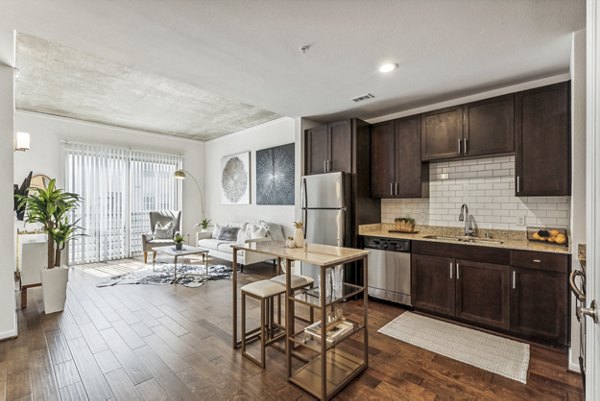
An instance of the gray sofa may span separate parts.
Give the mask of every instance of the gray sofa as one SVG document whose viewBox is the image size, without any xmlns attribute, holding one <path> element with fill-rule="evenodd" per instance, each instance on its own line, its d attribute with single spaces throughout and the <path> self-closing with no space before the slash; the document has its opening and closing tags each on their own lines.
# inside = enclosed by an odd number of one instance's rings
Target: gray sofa
<svg viewBox="0 0 600 401">
<path fill-rule="evenodd" d="M 173 239 L 154 239 L 154 229 L 158 221 L 164 226 L 173 221 L 174 232 L 181 232 L 181 211 L 171 211 L 165 210 L 163 211 L 153 211 L 149 212 L 150 224 L 150 232 L 142 235 L 142 240 L 144 256 L 144 262 L 147 263 L 147 258 L 148 252 L 153 252 L 153 262 L 156 258 L 156 253 L 153 249 L 157 247 L 165 246 L 174 244 Z"/>
</svg>

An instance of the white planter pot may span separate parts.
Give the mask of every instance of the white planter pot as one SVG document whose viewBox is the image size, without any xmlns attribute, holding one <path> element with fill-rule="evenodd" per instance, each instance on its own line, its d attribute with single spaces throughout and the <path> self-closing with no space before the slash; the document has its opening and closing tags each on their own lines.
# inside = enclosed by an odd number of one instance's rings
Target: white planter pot
<svg viewBox="0 0 600 401">
<path fill-rule="evenodd" d="M 65 266 L 62 266 L 51 269 L 44 268 L 41 272 L 42 289 L 43 293 L 44 310 L 46 314 L 62 311 L 64 310 L 69 269 Z"/>
<path fill-rule="evenodd" d="M 304 236 L 302 228 L 297 228 L 295 229 L 294 242 L 296 247 L 299 248 L 303 248 L 305 243 Z"/>
</svg>

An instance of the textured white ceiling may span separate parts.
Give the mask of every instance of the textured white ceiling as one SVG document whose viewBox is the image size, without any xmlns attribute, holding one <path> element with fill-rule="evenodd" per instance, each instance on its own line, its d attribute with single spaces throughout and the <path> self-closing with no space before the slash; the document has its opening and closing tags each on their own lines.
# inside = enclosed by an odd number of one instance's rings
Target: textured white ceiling
<svg viewBox="0 0 600 401">
<path fill-rule="evenodd" d="M 351 115 L 366 118 L 514 83 L 566 72 L 569 64 L 571 33 L 585 27 L 585 0 L 308 0 L 304 1 L 260 0 L 188 0 L 166 1 L 131 0 L 114 1 L 102 0 L 2 0 L 0 27 L 9 27 L 74 48 L 127 67 L 188 83 L 216 94 L 283 115 L 331 118 Z M 377 65 L 384 61 L 397 62 L 400 68 L 388 76 L 377 73 Z M 350 98 L 370 92 L 377 97 L 357 108 Z M 306 55 L 297 50 L 306 43 L 312 46 Z"/>
<path fill-rule="evenodd" d="M 199 140 L 208 140 L 260 124 L 281 117 L 273 113 L 210 93 L 197 87 L 153 74 L 142 72 L 26 34 L 17 34 L 16 66 L 20 70 L 16 82 L 16 108 L 117 126 L 186 137 Z"/>
</svg>

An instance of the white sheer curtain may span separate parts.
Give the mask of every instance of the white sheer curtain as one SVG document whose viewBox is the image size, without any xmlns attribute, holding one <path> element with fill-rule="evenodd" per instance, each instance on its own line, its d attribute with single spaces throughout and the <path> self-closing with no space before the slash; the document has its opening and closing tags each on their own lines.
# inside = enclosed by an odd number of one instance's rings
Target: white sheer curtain
<svg viewBox="0 0 600 401">
<path fill-rule="evenodd" d="M 141 254 L 141 233 L 149 231 L 148 210 L 179 210 L 181 203 L 177 181 L 173 179 L 173 172 L 181 167 L 182 157 L 177 155 L 166 155 L 134 151 L 127 149 L 84 144 L 65 143 L 65 190 L 79 194 L 82 198 L 82 203 L 73 218 L 80 219 L 79 225 L 84 229 L 85 236 L 70 242 L 68 256 L 69 264 L 87 263 L 117 259 Z"/>
<path fill-rule="evenodd" d="M 142 254 L 141 234 L 150 232 L 154 229 L 150 225 L 148 212 L 154 210 L 180 210 L 179 201 L 178 180 L 174 180 L 173 173 L 182 167 L 182 156 L 163 154 L 153 154 L 142 152 L 132 151 L 130 163 L 131 169 L 131 224 L 130 239 L 132 256 Z"/>
</svg>

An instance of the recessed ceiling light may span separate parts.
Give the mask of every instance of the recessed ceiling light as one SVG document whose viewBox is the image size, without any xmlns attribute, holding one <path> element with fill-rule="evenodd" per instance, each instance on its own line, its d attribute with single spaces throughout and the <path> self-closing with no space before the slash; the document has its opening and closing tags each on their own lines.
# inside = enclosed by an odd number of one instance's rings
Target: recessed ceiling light
<svg viewBox="0 0 600 401">
<path fill-rule="evenodd" d="M 397 64 L 393 63 L 384 63 L 379 67 L 379 71 L 383 73 L 387 73 L 395 70 L 398 66 Z"/>
</svg>

